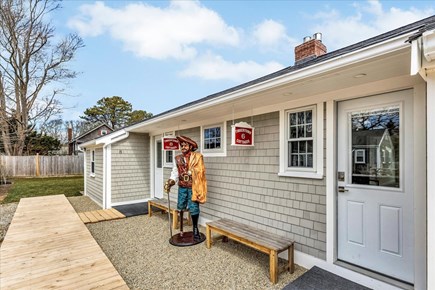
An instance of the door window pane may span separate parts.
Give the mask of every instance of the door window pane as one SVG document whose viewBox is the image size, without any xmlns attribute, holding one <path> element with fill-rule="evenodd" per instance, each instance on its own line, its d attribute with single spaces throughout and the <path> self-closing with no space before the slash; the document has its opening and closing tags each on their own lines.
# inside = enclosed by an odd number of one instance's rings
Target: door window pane
<svg viewBox="0 0 435 290">
<path fill-rule="evenodd" d="M 351 113 L 352 155 L 352 184 L 360 184 L 376 186 L 393 187 L 397 188 L 400 187 L 400 123 L 400 110 L 399 106 L 390 106 L 371 110 L 367 110 Z"/>
<path fill-rule="evenodd" d="M 161 141 L 157 141 L 156 144 L 156 167 L 158 168 L 162 168 L 162 143 Z"/>
</svg>

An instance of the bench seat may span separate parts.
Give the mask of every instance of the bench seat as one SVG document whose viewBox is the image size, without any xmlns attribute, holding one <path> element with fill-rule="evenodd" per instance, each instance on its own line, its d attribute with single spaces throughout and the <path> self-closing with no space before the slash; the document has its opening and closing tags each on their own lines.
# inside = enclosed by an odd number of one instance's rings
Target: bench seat
<svg viewBox="0 0 435 290">
<path fill-rule="evenodd" d="M 168 210 L 168 201 L 163 199 L 155 199 L 153 200 L 149 200 L 148 203 L 148 213 L 149 217 L 151 217 L 153 212 L 152 211 L 152 207 L 158 208 L 163 212 L 167 212 Z M 170 214 L 172 214 L 172 225 L 173 229 L 177 229 L 179 226 L 178 216 L 179 212 L 177 209 L 177 202 L 171 200 L 170 205 Z M 187 208 L 186 210 L 182 211 L 187 213 L 187 221 L 188 225 L 191 225 L 191 220 L 190 213 Z"/>
<path fill-rule="evenodd" d="M 270 280 L 273 284 L 276 284 L 278 280 L 278 253 L 288 250 L 288 263 L 285 268 L 292 273 L 294 272 L 294 241 L 288 238 L 275 234 L 235 221 L 223 218 L 215 221 L 206 223 L 206 228 L 207 248 L 211 249 L 212 241 L 212 232 L 215 232 L 236 241 L 260 251 L 264 253 L 269 254 Z"/>
</svg>

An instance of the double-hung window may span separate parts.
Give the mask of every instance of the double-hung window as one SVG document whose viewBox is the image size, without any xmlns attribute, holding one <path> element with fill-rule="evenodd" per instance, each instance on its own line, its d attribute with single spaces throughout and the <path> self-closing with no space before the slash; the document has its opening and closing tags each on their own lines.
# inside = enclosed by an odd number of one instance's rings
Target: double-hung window
<svg viewBox="0 0 435 290">
<path fill-rule="evenodd" d="M 284 176 L 315 178 L 323 178 L 323 172 L 323 103 L 315 105 L 296 109 L 282 110 L 280 117 L 281 138 L 280 147 L 280 170 L 279 175 Z"/>
<path fill-rule="evenodd" d="M 226 156 L 226 133 L 225 135 L 226 122 L 221 123 L 207 126 L 201 126 L 201 142 L 202 154 L 205 156 Z"/>
<path fill-rule="evenodd" d="M 90 165 L 91 167 L 90 174 L 91 176 L 95 176 L 95 150 L 92 150 L 91 153 L 91 161 Z"/>
</svg>

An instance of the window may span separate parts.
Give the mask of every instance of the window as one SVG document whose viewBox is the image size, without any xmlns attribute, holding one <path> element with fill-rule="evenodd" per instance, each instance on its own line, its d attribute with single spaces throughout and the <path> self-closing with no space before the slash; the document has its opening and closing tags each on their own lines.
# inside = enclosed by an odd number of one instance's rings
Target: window
<svg viewBox="0 0 435 290">
<path fill-rule="evenodd" d="M 91 153 L 91 167 L 90 176 L 95 176 L 95 150 L 92 150 Z"/>
<path fill-rule="evenodd" d="M 165 151 L 164 154 L 165 152 L 164 161 L 164 166 L 167 167 L 172 167 L 173 165 L 174 151 Z"/>
<path fill-rule="evenodd" d="M 224 123 L 202 127 L 201 143 L 202 153 L 206 156 L 226 156 L 226 143 L 225 128 L 226 124 Z"/>
<path fill-rule="evenodd" d="M 355 151 L 355 155 L 354 159 L 355 157 L 354 163 L 357 164 L 363 164 L 367 163 L 365 161 L 365 150 L 363 149 L 356 149 Z"/>
<path fill-rule="evenodd" d="M 101 132 L 100 136 L 101 134 L 101 136 L 106 135 L 107 135 L 108 131 L 104 129 L 102 129 Z"/>
<path fill-rule="evenodd" d="M 280 113 L 280 167 L 279 175 L 282 176 L 316 178 L 323 178 L 323 102 L 316 105 L 302 108 L 287 110 L 282 110 Z"/>
<path fill-rule="evenodd" d="M 172 150 L 165 150 L 163 159 L 164 157 L 163 164 L 164 162 L 164 167 L 168 167 L 172 168 L 174 164 L 173 165 L 174 157 L 174 151 Z M 174 137 L 175 139 L 175 132 L 165 132 L 164 135 L 164 137 Z"/>
<path fill-rule="evenodd" d="M 313 109 L 309 109 L 305 111 L 293 112 L 288 113 L 289 122 L 288 143 L 288 156 L 289 158 L 288 163 L 288 167 L 314 168 L 313 167 Z"/>
</svg>

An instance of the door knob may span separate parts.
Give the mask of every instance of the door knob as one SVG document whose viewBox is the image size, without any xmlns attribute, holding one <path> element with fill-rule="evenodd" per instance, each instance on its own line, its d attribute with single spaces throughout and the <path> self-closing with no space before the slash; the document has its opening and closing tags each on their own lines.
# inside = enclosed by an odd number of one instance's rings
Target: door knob
<svg viewBox="0 0 435 290">
<path fill-rule="evenodd" d="M 347 192 L 350 191 L 343 186 L 339 186 L 338 188 L 338 192 Z"/>
</svg>

